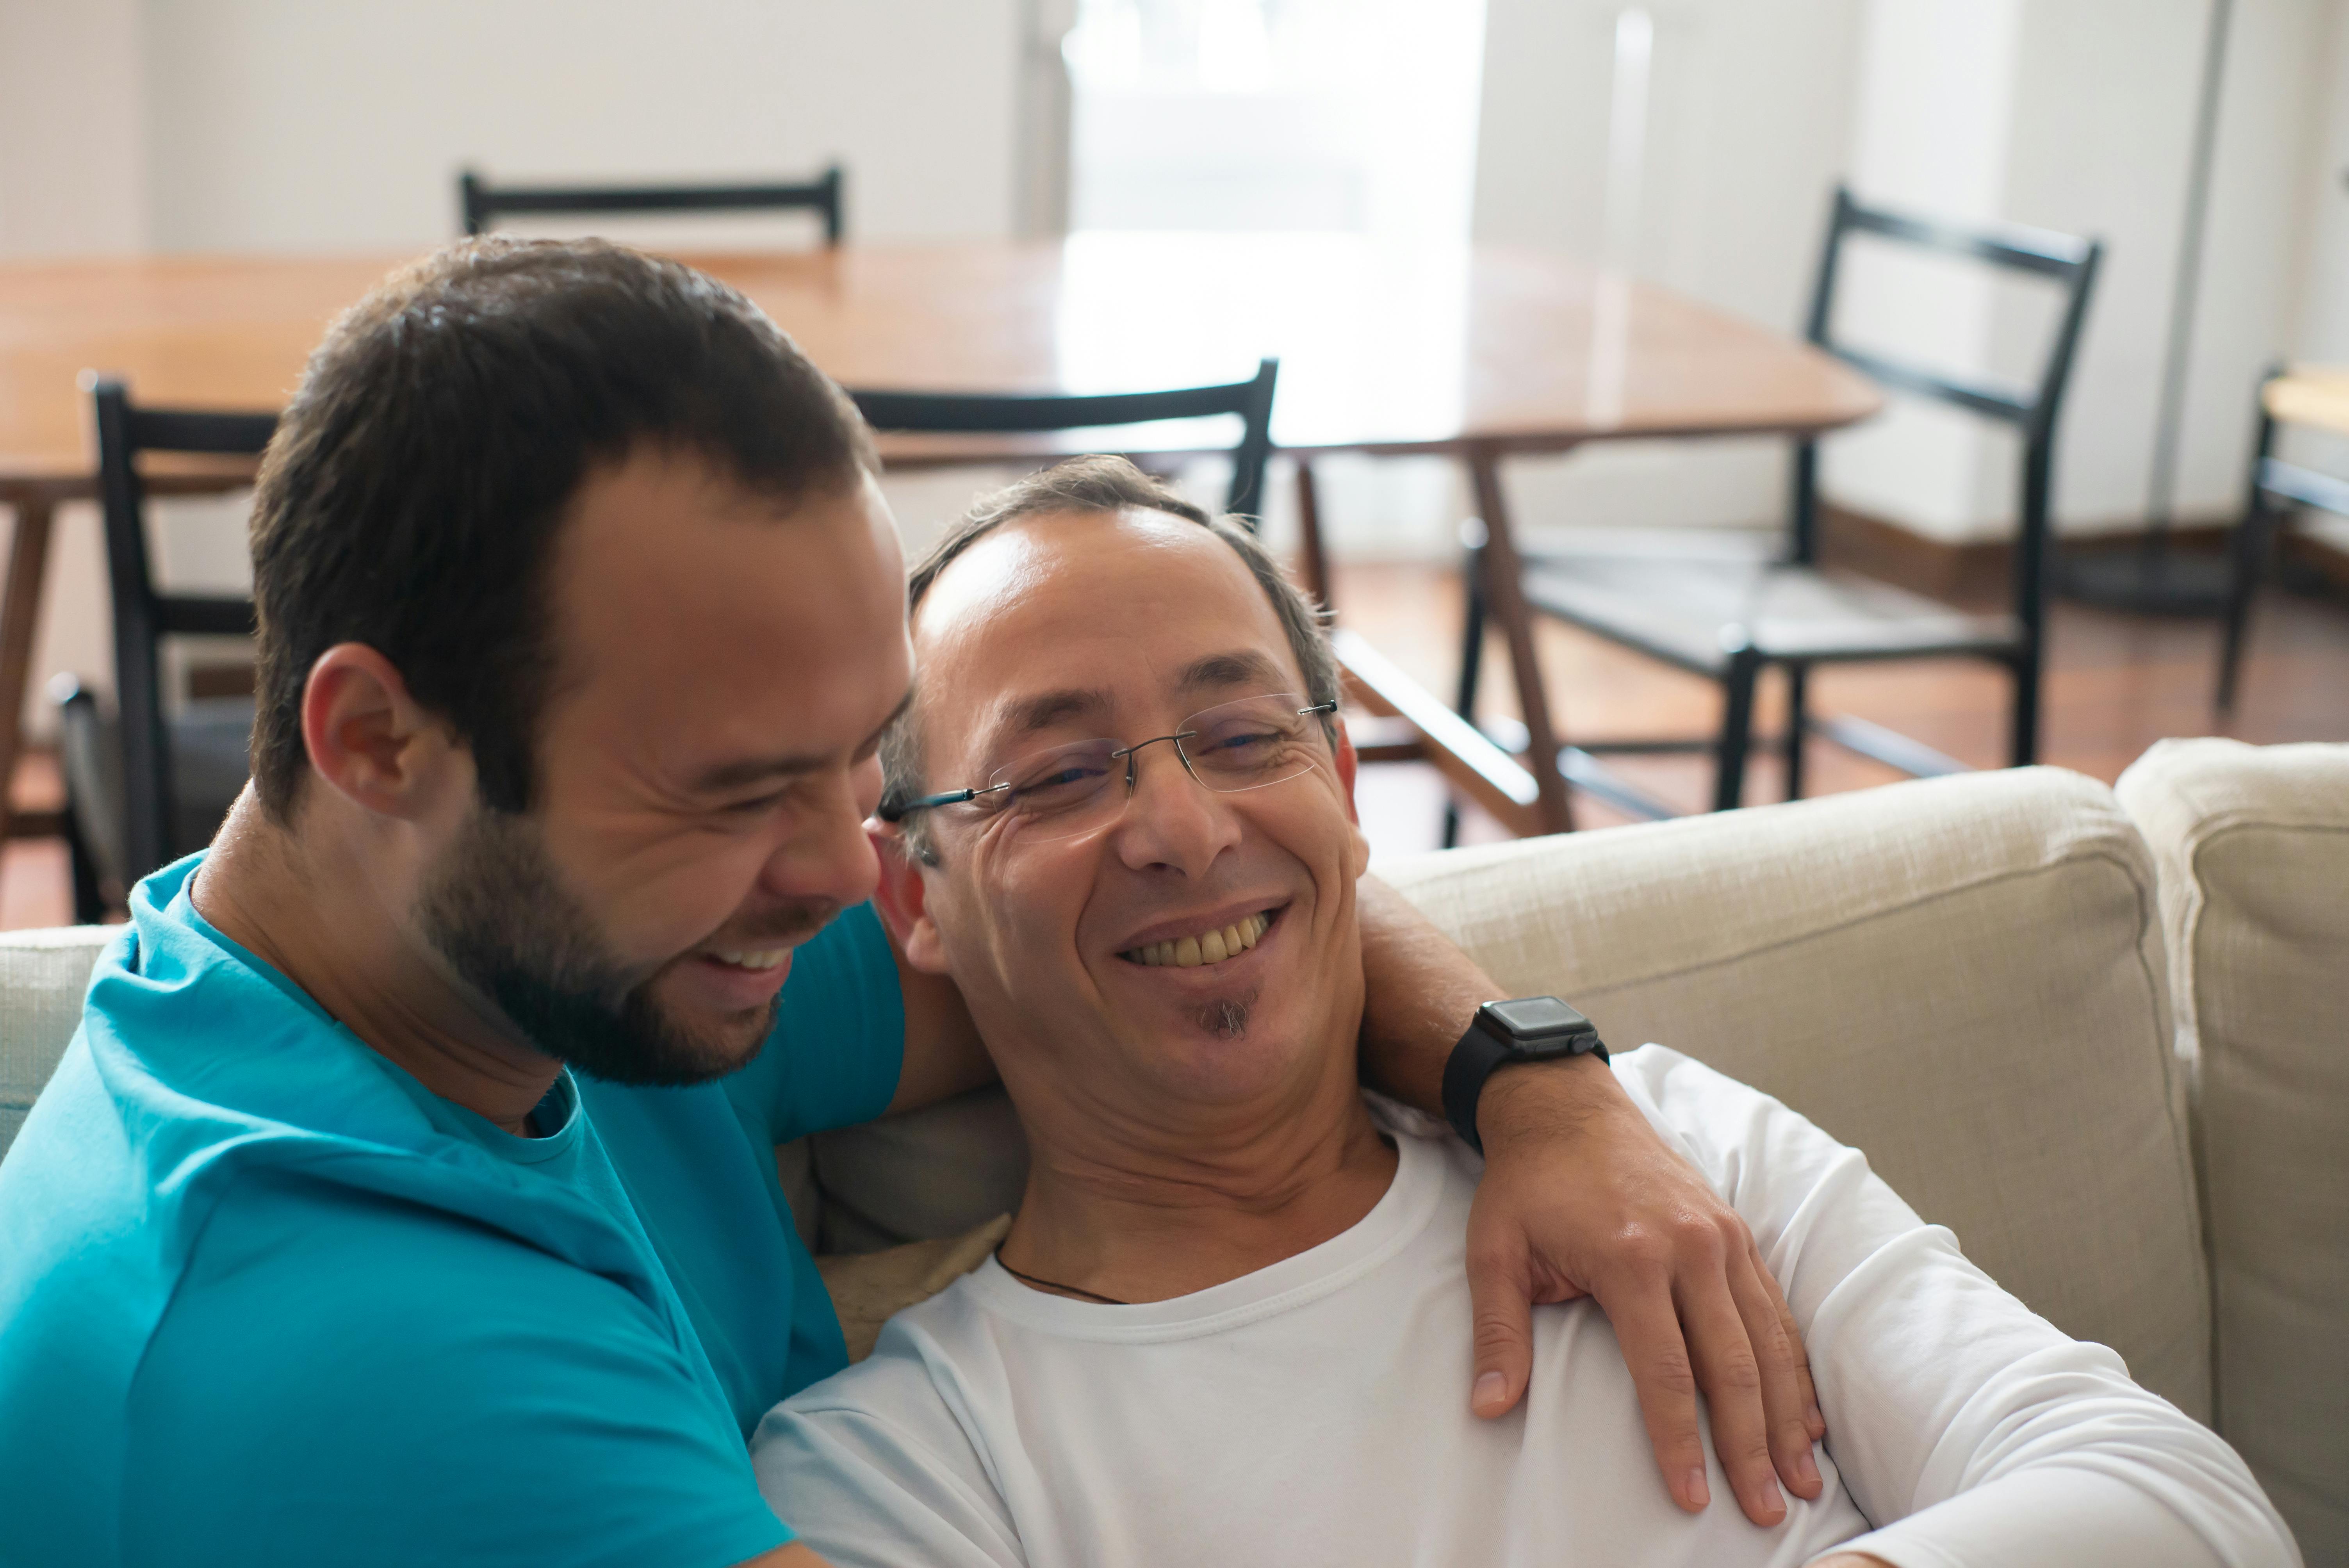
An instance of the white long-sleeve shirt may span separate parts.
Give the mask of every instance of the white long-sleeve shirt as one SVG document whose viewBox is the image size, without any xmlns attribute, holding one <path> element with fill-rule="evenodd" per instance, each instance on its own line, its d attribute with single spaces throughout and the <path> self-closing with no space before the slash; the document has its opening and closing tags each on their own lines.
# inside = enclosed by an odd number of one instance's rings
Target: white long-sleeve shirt
<svg viewBox="0 0 2349 1568">
<path fill-rule="evenodd" d="M 1998 1287 L 1846 1148 L 1776 1101 L 1658 1046 L 1618 1056 L 1617 1077 L 1657 1128 L 1745 1218 L 1801 1326 L 1826 1421 L 1822 1496 L 1766 1531 L 1744 1520 L 1707 1444 L 1712 1506 L 1692 1517 L 1674 1506 L 1654 1468 L 1633 1385 L 1605 1315 L 1588 1300 L 1537 1308 L 1534 1377 L 1521 1411 L 1490 1423 L 1470 1413 L 1471 1335 L 1464 1244 L 1476 1157 L 1423 1119 L 1387 1113 L 1401 1156 L 1392 1187 L 1361 1222 L 1322 1244 L 1251 1274 L 1174 1300 L 1121 1307 L 1031 1291 L 992 1262 L 886 1326 L 873 1357 L 778 1406 L 754 1435 L 753 1457 L 767 1501 L 822 1554 L 840 1565 L 1145 1565 L 1372 1563 L 1795 1565 L 1841 1543 L 1904 1568 L 2298 1563 L 2290 1536 L 2240 1460 L 2213 1434 L 2131 1381 L 2115 1352 L 2066 1337 Z"/>
</svg>

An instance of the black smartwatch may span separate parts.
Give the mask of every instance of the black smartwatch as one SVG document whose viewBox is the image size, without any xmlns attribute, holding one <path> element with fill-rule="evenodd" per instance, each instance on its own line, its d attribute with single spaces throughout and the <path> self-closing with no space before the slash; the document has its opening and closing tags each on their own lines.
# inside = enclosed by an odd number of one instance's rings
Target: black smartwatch
<svg viewBox="0 0 2349 1568">
<path fill-rule="evenodd" d="M 1609 1055 L 1593 1025 L 1585 1016 L 1556 996 L 1546 995 L 1484 1003 L 1449 1057 L 1443 1078 L 1443 1103 L 1449 1124 L 1474 1150 L 1484 1152 L 1475 1117 L 1481 1091 L 1493 1070 L 1511 1063 L 1546 1061 L 1593 1053 L 1605 1061 Z"/>
</svg>

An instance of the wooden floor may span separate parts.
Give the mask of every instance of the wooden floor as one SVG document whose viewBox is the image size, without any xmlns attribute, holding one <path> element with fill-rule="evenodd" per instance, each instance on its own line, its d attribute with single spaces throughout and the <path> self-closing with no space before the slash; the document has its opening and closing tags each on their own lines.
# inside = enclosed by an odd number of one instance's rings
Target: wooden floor
<svg viewBox="0 0 2349 1568">
<path fill-rule="evenodd" d="M 2349 739 L 2349 603 L 2274 590 L 2260 601 L 2236 712 L 2223 723 L 2209 705 L 2218 637 L 2215 622 L 2132 617 L 2060 602 L 2052 609 L 2041 760 L 2111 781 L 2158 738 L 2218 734 L 2258 743 Z M 2010 682 L 1994 667 L 1960 660 L 1819 669 L 1811 679 L 1813 710 L 1871 719 L 1980 768 L 2003 765 Z M 1537 638 L 1563 739 L 1706 735 L 1719 723 L 1719 688 L 1557 623 L 1544 623 Z M 1339 567 L 1333 593 L 1340 617 L 1447 701 L 1457 679 L 1460 596 L 1456 575 L 1432 566 L 1389 564 Z M 1436 848 L 1444 791 L 1430 769 L 1400 765 L 1366 769 L 1360 794 L 1367 834 L 1380 855 Z M 1609 769 L 1684 811 L 1702 810 L 1711 799 L 1712 766 L 1708 758 L 1608 758 Z M 1806 793 L 1818 795 L 1873 787 L 1902 777 L 1889 769 L 1815 740 L 1807 754 Z M 1483 713 L 1516 716 L 1505 653 L 1495 639 L 1485 651 Z M 1783 767 L 1775 756 L 1755 760 L 1745 782 L 1749 805 L 1783 799 Z M 1783 688 L 1766 680 L 1758 705 L 1761 731 L 1775 734 L 1783 716 Z M 1630 819 L 1578 792 L 1578 826 L 1610 826 Z M 1504 838 L 1498 824 L 1473 810 L 1464 817 L 1463 842 Z"/>
<path fill-rule="evenodd" d="M 2278 590 L 2261 599 L 2236 715 L 2221 724 L 2209 705 L 2218 632 L 2209 622 L 2135 618 L 2059 603 L 2053 611 L 2043 759 L 2110 782 L 2157 738 L 2222 733 L 2252 742 L 2349 739 L 2349 604 Z M 1821 671 L 1812 682 L 1816 709 L 1875 720 L 1979 767 L 2002 765 L 2008 683 L 1991 667 L 1951 661 Z M 1707 734 L 1718 720 L 1718 689 L 1561 625 L 1543 625 L 1540 649 L 1566 738 Z M 1342 623 L 1368 636 L 1413 676 L 1448 698 L 1457 668 L 1460 598 L 1456 576 L 1438 567 L 1401 564 L 1340 565 L 1333 593 Z M 1433 771 L 1417 764 L 1365 769 L 1359 792 L 1366 830 L 1380 856 L 1436 847 L 1444 792 Z M 53 925 L 70 919 L 69 872 L 61 842 L 18 840 L 0 853 L 0 928 Z M 1685 810 L 1700 810 L 1710 796 L 1710 762 L 1695 758 L 1610 758 L 1622 775 Z M 1816 741 L 1809 754 L 1811 794 L 1870 788 L 1897 779 L 1891 770 Z M 36 754 L 20 769 L 15 799 L 26 805 L 54 804 L 59 796 L 53 760 Z M 1505 658 L 1496 644 L 1486 654 L 1485 712 L 1514 715 Z M 1782 797 L 1781 766 L 1774 757 L 1754 762 L 1746 798 L 1756 804 Z M 1597 828 L 1627 820 L 1603 804 L 1578 795 L 1578 823 Z M 1471 809 L 1464 818 L 1464 842 L 1503 838 L 1499 825 Z M 1783 694 L 1767 684 L 1761 706 L 1764 731 L 1777 725 Z"/>
</svg>

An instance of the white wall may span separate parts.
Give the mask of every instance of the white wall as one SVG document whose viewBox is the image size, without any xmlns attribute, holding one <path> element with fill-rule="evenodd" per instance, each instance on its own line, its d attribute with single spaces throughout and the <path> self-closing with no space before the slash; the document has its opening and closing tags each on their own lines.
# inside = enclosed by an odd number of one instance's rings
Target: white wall
<svg viewBox="0 0 2349 1568">
<path fill-rule="evenodd" d="M 117 253 L 144 247 L 148 228 L 140 0 L 0 0 L 0 257 Z"/>
<path fill-rule="evenodd" d="M 468 160 L 506 179 L 792 174 L 838 158 L 848 166 L 851 232 L 870 238 L 1009 232 L 1013 222 L 1019 46 L 1016 0 L 866 0 L 860 4 L 699 0 L 653 5 L 620 0 L 150 0 L 148 57 L 155 245 L 163 250 L 325 250 L 425 245 L 456 232 L 452 175 Z"/>
<path fill-rule="evenodd" d="M 1855 183 L 1865 197 L 1970 217 L 2002 219 L 2102 239 L 2107 245 L 2058 437 L 2054 514 L 2067 533 L 2140 526 L 2146 511 L 2209 5 L 2198 0 L 1869 0 L 1864 91 L 1853 128 Z M 2173 511 L 2186 521 L 2225 517 L 2239 506 L 2258 369 L 2290 341 L 2314 129 L 2322 115 L 2319 67 L 2335 0 L 2237 0 L 2230 39 Z M 1908 407 L 1829 448 L 1827 486 L 1838 499 L 1951 542 L 2004 537 L 2015 520 L 2016 441 L 1951 415 Z M 2044 289 L 1941 284 L 1945 311 L 1924 310 L 1925 280 L 1909 278 L 1872 310 L 1903 348 L 1958 367 L 2021 380 L 2034 375 L 2053 317 Z"/>
<path fill-rule="evenodd" d="M 1860 0 L 1653 0 L 1651 79 L 1636 232 L 1625 261 L 1634 272 L 1737 314 L 1790 332 L 1800 326 L 1831 188 L 1847 162 Z M 1622 6 L 1612 0 L 1489 0 L 1474 229 L 1478 239 L 1557 245 L 1594 259 L 1602 253 L 1616 19 Z M 1517 459 L 1506 470 L 1512 505 L 1527 523 L 1764 523 L 1783 515 L 1786 465 L 1783 442 L 1630 443 L 1589 449 L 1563 459 Z"/>
</svg>

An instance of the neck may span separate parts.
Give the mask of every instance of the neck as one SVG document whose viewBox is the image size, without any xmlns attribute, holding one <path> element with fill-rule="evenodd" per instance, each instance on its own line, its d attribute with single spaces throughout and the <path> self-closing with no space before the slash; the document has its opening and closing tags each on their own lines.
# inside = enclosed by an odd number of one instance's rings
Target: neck
<svg viewBox="0 0 2349 1568">
<path fill-rule="evenodd" d="M 1146 1130 L 1096 1106 L 1065 1116 L 1021 1114 L 1031 1145 L 1030 1171 L 1022 1204 L 999 1254 L 1008 1268 L 1061 1287 L 1059 1293 L 1132 1303 L 1163 1300 L 1212 1287 L 1273 1264 L 1330 1239 L 1361 1221 L 1385 1193 L 1396 1169 L 1397 1154 L 1374 1128 L 1350 1073 L 1340 1073 L 1280 1102 L 1226 1113 L 1172 1135 L 1163 1122 Z"/>
<path fill-rule="evenodd" d="M 528 1135 L 528 1116 L 560 1074 L 560 1063 L 522 1042 L 486 1000 L 458 978 L 406 923 L 407 899 L 395 890 L 414 885 L 356 840 L 367 829 L 334 821 L 334 802 L 305 799 L 295 828 L 269 820 L 249 786 L 232 810 L 191 885 L 191 899 L 206 922 L 285 975 L 357 1037 L 438 1095 L 517 1135 Z"/>
</svg>

